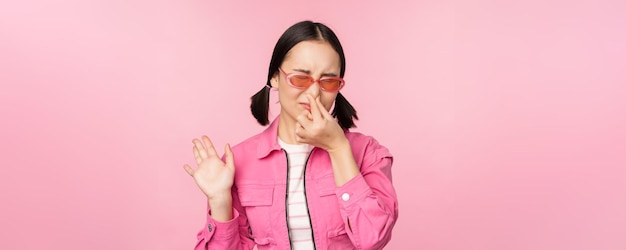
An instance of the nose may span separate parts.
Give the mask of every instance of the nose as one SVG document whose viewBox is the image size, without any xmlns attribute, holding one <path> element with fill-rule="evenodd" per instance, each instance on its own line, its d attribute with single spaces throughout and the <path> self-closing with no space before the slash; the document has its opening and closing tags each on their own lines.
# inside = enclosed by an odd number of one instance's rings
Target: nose
<svg viewBox="0 0 626 250">
<path fill-rule="evenodd" d="M 317 80 L 307 88 L 306 93 L 310 94 L 313 98 L 314 99 L 316 99 L 318 97 L 319 97 L 321 90 L 319 83 L 319 80 Z"/>
</svg>

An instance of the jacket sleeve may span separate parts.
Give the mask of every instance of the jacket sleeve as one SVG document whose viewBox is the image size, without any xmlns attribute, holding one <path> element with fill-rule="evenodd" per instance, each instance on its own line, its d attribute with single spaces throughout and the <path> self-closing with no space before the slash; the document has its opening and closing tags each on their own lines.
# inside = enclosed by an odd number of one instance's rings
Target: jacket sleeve
<svg viewBox="0 0 626 250">
<path fill-rule="evenodd" d="M 232 195 L 233 215 L 233 219 L 226 222 L 218 222 L 213 219 L 210 214 L 210 208 L 207 203 L 207 219 L 205 224 L 198 234 L 195 250 L 220 249 L 253 249 L 255 244 L 249 233 L 249 225 L 245 211 L 241 205 L 236 189 L 236 187 L 233 187 Z"/>
<path fill-rule="evenodd" d="M 364 150 L 364 155 L 359 164 L 360 174 L 336 189 L 336 196 L 340 205 L 340 210 L 348 236 L 357 249 L 381 249 L 390 241 L 392 229 L 398 217 L 398 205 L 396 193 L 392 185 L 391 169 L 393 158 L 389 151 L 372 138 Z"/>
</svg>

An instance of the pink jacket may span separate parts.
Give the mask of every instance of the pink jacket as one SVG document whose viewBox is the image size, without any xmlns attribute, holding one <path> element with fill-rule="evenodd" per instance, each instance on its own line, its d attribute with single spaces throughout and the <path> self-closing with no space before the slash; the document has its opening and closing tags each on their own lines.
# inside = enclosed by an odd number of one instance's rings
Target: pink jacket
<svg viewBox="0 0 626 250">
<path fill-rule="evenodd" d="M 345 134 L 351 145 L 353 154 L 361 173 L 340 187 L 336 187 L 329 155 L 324 149 L 314 148 L 309 157 L 305 170 L 305 192 L 316 249 L 382 249 L 391 238 L 392 229 L 398 217 L 397 197 L 392 184 L 392 157 L 387 148 L 381 145 L 373 137 L 346 131 Z M 235 167 L 236 171 L 232 194 L 233 200 L 233 220 L 222 223 L 215 221 L 210 215 L 210 208 L 207 209 L 207 222 L 197 236 L 198 241 L 195 249 L 253 249 L 256 244 L 258 249 L 290 249 L 290 242 L 287 225 L 286 208 L 287 176 L 287 156 L 277 142 L 278 118 L 265 131 L 233 147 Z"/>
</svg>

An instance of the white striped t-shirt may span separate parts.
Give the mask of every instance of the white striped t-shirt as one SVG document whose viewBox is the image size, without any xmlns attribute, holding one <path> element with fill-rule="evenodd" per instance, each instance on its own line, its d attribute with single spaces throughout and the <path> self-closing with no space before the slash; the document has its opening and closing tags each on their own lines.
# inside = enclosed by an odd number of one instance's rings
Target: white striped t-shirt
<svg viewBox="0 0 626 250">
<path fill-rule="evenodd" d="M 305 199 L 304 186 L 304 178 L 306 161 L 313 147 L 307 144 L 288 144 L 278 138 L 279 145 L 287 152 L 288 160 L 288 184 L 287 205 L 287 220 L 292 248 L 297 250 L 306 249 L 314 249 L 312 237 L 312 232 L 308 210 Z"/>
</svg>

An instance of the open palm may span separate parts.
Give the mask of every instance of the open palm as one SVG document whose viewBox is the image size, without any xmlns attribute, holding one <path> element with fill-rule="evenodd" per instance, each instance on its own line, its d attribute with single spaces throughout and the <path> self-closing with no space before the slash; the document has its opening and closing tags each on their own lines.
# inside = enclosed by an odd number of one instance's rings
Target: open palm
<svg viewBox="0 0 626 250">
<path fill-rule="evenodd" d="M 230 191 L 233 184 L 235 169 L 233 159 L 233 154 L 228 143 L 225 147 L 224 161 L 219 157 L 209 138 L 206 136 L 202 136 L 202 141 L 198 139 L 193 139 L 192 142 L 194 143 L 193 152 L 198 167 L 195 170 L 185 163 L 184 168 L 187 173 L 193 177 L 196 183 L 209 200 L 225 195 L 230 195 Z"/>
</svg>

